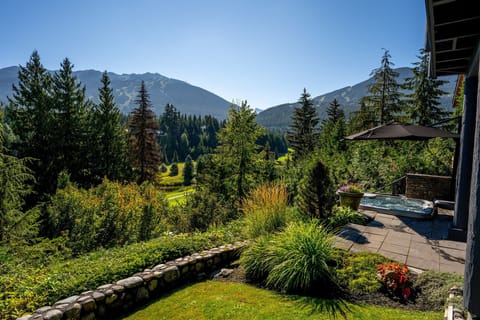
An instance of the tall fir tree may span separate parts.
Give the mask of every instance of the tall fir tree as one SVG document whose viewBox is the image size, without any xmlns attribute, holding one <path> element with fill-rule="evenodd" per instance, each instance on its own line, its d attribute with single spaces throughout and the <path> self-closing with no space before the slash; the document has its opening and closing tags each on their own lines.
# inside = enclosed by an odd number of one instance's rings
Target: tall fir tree
<svg viewBox="0 0 480 320">
<path fill-rule="evenodd" d="M 102 85 L 99 89 L 99 97 L 100 103 L 94 107 L 91 118 L 91 138 L 93 154 L 91 152 L 92 164 L 92 170 L 97 179 L 102 179 L 104 176 L 111 180 L 119 180 L 127 176 L 127 150 L 125 128 L 120 124 L 121 117 L 119 109 L 116 107 L 108 73 L 105 71 L 102 75 L 101 81 Z"/>
<path fill-rule="evenodd" d="M 42 66 L 38 52 L 34 51 L 25 67 L 21 66 L 18 73 L 18 85 L 12 85 L 13 96 L 8 98 L 9 103 L 6 108 L 6 116 L 16 138 L 12 146 L 18 157 L 29 157 L 34 160 L 28 164 L 36 178 L 35 193 L 35 198 L 41 198 L 43 194 L 53 193 L 56 188 L 56 179 L 58 171 L 55 165 L 55 155 L 57 147 L 54 137 L 55 114 L 53 109 L 52 88 L 52 78 L 50 73 Z"/>
<path fill-rule="evenodd" d="M 336 98 L 329 104 L 329 106 L 326 111 L 327 115 L 327 119 L 323 120 L 321 124 L 325 124 L 328 120 L 329 121 L 335 124 L 341 119 L 345 119 L 345 115 L 343 110 L 338 102 Z"/>
<path fill-rule="evenodd" d="M 319 120 L 318 116 L 309 93 L 308 94 L 305 88 L 298 102 L 300 107 L 295 108 L 292 117 L 293 122 L 287 134 L 287 137 L 290 147 L 294 150 L 293 157 L 294 162 L 303 159 L 315 149 L 318 145 L 319 131 L 317 127 Z"/>
<path fill-rule="evenodd" d="M 225 127 L 221 129 L 218 135 L 219 145 L 216 150 L 215 158 L 216 168 L 217 172 L 222 175 L 222 184 L 224 188 L 223 192 L 227 196 L 237 200 L 241 200 L 255 183 L 258 169 L 262 167 L 263 158 L 260 150 L 260 146 L 256 144 L 257 139 L 263 134 L 264 129 L 256 123 L 256 114 L 254 110 L 250 108 L 246 101 L 242 101 L 241 107 L 231 106 L 227 117 L 227 121 Z"/>
<path fill-rule="evenodd" d="M 27 166 L 28 159 L 20 159 L 8 154 L 6 146 L 7 142 L 7 127 L 4 122 L 2 109 L 0 107 L 0 244 L 3 244 L 7 240 L 17 237 L 21 237 L 35 226 L 36 216 L 22 212 L 22 207 L 24 203 L 24 198 L 31 190 L 30 186 L 34 179 L 32 172 Z"/>
<path fill-rule="evenodd" d="M 447 83 L 447 81 L 431 78 L 428 76 L 429 60 L 429 54 L 424 49 L 420 49 L 419 61 L 414 63 L 413 73 L 413 77 L 407 78 L 404 85 L 404 87 L 412 92 L 406 95 L 406 109 L 408 117 L 416 124 L 426 126 L 428 126 L 445 119 L 449 114 L 440 104 L 440 97 L 447 93 L 439 88 L 443 85 Z"/>
<path fill-rule="evenodd" d="M 374 81 L 368 88 L 369 95 L 365 96 L 362 100 L 366 105 L 373 108 L 375 112 L 377 123 L 382 124 L 396 120 L 400 111 L 402 110 L 401 101 L 400 86 L 397 80 L 399 73 L 391 69 L 394 65 L 391 61 L 391 56 L 388 50 L 384 50 L 384 54 L 381 61 L 381 67 L 372 71 L 371 76 L 373 76 Z"/>
<path fill-rule="evenodd" d="M 327 119 L 322 121 L 322 128 L 320 138 L 321 149 L 329 154 L 345 151 L 346 145 L 344 138 L 346 134 L 346 124 L 344 112 L 340 105 L 335 98 L 330 104 L 327 110 Z"/>
<path fill-rule="evenodd" d="M 185 163 L 183 169 L 183 184 L 186 186 L 190 186 L 194 177 L 194 164 L 192 159 L 190 155 L 188 155 L 185 160 Z"/>
<path fill-rule="evenodd" d="M 155 182 L 158 170 L 161 164 L 160 148 L 157 142 L 157 137 L 159 128 L 159 124 L 151 107 L 151 103 L 145 85 L 144 81 L 142 81 L 138 96 L 136 102 L 138 106 L 130 113 L 129 126 L 129 143 L 130 155 L 133 168 L 138 172 L 138 182 L 142 183 L 146 181 Z"/>
<path fill-rule="evenodd" d="M 61 64 L 61 70 L 54 75 L 53 83 L 54 103 L 56 115 L 56 124 L 55 129 L 57 149 L 57 162 L 59 170 L 64 170 L 70 173 L 71 179 L 84 185 L 89 183 L 86 179 L 88 167 L 87 155 L 89 150 L 88 139 L 88 130 L 87 116 L 91 107 L 90 102 L 86 101 L 85 96 L 85 88 L 73 73 L 73 65 L 68 58 L 65 58 Z"/>
</svg>

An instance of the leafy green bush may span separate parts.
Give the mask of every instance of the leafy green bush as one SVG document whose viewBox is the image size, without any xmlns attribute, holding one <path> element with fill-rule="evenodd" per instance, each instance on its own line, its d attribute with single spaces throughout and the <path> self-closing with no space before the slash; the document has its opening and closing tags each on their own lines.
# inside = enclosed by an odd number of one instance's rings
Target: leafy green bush
<svg viewBox="0 0 480 320">
<path fill-rule="evenodd" d="M 448 296 L 450 288 L 455 287 L 462 288 L 464 283 L 462 275 L 441 272 L 425 271 L 417 276 L 414 284 L 421 291 L 417 298 L 418 301 L 423 300 L 422 302 L 431 306 L 433 310 L 441 310 L 444 306 L 446 299 Z"/>
<path fill-rule="evenodd" d="M 52 237 L 60 236 L 64 232 L 68 232 L 69 240 L 68 244 L 75 254 L 89 251 L 98 247 L 110 247 L 147 239 L 158 235 L 167 230 L 167 222 L 164 218 L 165 204 L 163 196 L 153 185 L 145 183 L 140 186 L 136 184 L 122 184 L 105 179 L 102 184 L 88 190 L 78 188 L 70 184 L 63 189 L 58 190 L 47 207 Z"/>
<path fill-rule="evenodd" d="M 26 312 L 31 312 L 39 307 L 51 304 L 63 298 L 127 277 L 134 273 L 161 263 L 199 251 L 239 240 L 241 227 L 236 223 L 221 228 L 217 228 L 206 233 L 192 234 L 165 235 L 149 241 L 116 248 L 98 250 L 74 259 L 60 261 L 56 260 L 45 266 L 25 264 L 13 272 L 0 274 L 0 319 L 13 319 Z"/>
<path fill-rule="evenodd" d="M 332 210 L 332 215 L 328 217 L 326 224 L 328 227 L 334 230 L 349 223 L 361 224 L 365 224 L 367 218 L 349 207 L 338 206 L 334 206 Z"/>
<path fill-rule="evenodd" d="M 340 286 L 353 293 L 362 294 L 374 292 L 378 291 L 383 285 L 376 279 L 377 269 L 377 265 L 387 262 L 390 262 L 390 260 L 378 254 L 366 252 L 352 253 L 339 250 L 337 251 L 338 259 L 337 257 L 338 264 L 336 270 L 336 278 Z"/>
<path fill-rule="evenodd" d="M 290 223 L 285 230 L 270 237 L 261 237 L 242 253 L 241 261 L 246 271 L 247 276 L 256 281 L 264 281 L 266 285 L 279 290 L 295 293 L 319 294 L 318 287 L 333 286 L 332 267 L 334 260 L 333 237 L 326 229 L 314 222 L 308 223 Z"/>
<path fill-rule="evenodd" d="M 178 165 L 177 163 L 173 163 L 170 168 L 169 176 L 177 176 L 179 174 L 179 170 Z"/>
<path fill-rule="evenodd" d="M 245 234 L 252 239 L 262 235 L 270 234 L 285 227 L 289 219 L 289 212 L 292 210 L 288 207 L 287 200 L 287 193 L 283 182 L 263 184 L 262 186 L 258 187 L 247 196 L 242 203 L 242 210 L 245 216 Z"/>
</svg>

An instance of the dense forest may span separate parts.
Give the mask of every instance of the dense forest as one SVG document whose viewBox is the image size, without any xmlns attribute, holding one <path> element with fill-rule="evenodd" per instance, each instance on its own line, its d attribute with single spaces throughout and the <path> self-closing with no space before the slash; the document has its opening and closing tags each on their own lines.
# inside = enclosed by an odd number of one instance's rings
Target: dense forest
<svg viewBox="0 0 480 320">
<path fill-rule="evenodd" d="M 4 275 L 0 285 L 0 293 L 15 289 L 7 274 L 17 265 L 37 271 L 53 262 L 75 258 L 96 250 L 121 246 L 160 237 L 171 232 L 176 233 L 205 231 L 242 218 L 255 204 L 252 198 L 259 189 L 281 185 L 286 189 L 288 203 L 298 214 L 319 219 L 329 219 L 335 212 L 335 189 L 348 181 L 360 183 L 365 190 L 381 190 L 388 193 L 391 182 L 409 172 L 451 175 L 455 143 L 446 139 L 432 139 L 428 141 L 388 141 L 348 142 L 343 139 L 346 135 L 392 121 L 429 125 L 460 115 L 458 108 L 455 115 L 447 114 L 439 103 L 441 81 L 427 78 L 427 54 L 421 51 L 414 67 L 414 76 L 401 88 L 396 81 L 389 52 L 385 51 L 379 68 L 372 71 L 375 81 L 369 89 L 369 95 L 363 98 L 358 112 L 347 117 L 335 99 L 326 110 L 328 117 L 322 121 L 318 118 L 309 93 L 304 88 L 293 115 L 293 123 L 286 135 L 268 132 L 256 123 L 256 114 L 244 100 L 240 106 L 232 106 L 225 122 L 210 116 L 203 117 L 182 115 L 169 103 L 161 115 L 154 115 L 144 84 L 138 91 L 137 108 L 128 115 L 121 115 L 115 104 L 107 72 L 103 74 L 98 94 L 100 103 L 95 104 L 85 98 L 85 88 L 72 74 L 73 64 L 65 58 L 58 73 L 50 74 L 42 64 L 36 51 L 18 73 L 19 84 L 13 86 L 13 95 L 0 109 L 0 269 Z M 183 173 L 193 187 L 184 204 L 175 206 L 170 205 L 162 188 L 161 167 L 186 162 Z M 20 310 L 34 308 L 21 299 L 13 297 L 9 305 Z M 453 123 L 446 121 L 443 128 L 454 130 Z M 13 311 L 4 306 L 0 316 Z M 402 94 L 402 89 L 408 89 L 409 94 Z M 53 292 L 49 299 L 58 297 Z"/>
</svg>

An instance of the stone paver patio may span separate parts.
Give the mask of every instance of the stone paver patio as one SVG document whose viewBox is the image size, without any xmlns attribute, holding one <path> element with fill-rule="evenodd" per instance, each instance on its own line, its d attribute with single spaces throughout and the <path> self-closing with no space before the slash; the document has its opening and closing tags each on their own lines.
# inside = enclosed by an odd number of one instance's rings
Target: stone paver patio
<svg viewBox="0 0 480 320">
<path fill-rule="evenodd" d="M 457 273 L 464 274 L 466 243 L 447 240 L 448 229 L 452 219 L 451 212 L 442 211 L 431 220 L 422 220 L 379 213 L 371 211 L 360 211 L 374 219 L 367 225 L 348 224 L 342 228 L 336 237 L 335 246 L 352 251 L 368 251 L 378 253 L 384 256 L 418 269 Z"/>
</svg>

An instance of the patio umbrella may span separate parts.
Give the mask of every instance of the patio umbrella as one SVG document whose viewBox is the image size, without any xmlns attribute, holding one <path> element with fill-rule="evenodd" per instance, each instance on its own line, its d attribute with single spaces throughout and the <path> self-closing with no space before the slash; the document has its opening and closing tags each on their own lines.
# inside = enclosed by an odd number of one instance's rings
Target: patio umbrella
<svg viewBox="0 0 480 320">
<path fill-rule="evenodd" d="M 375 139 L 402 140 L 425 140 L 438 137 L 447 138 L 459 139 L 459 135 L 431 127 L 407 124 L 396 122 L 393 122 L 385 124 L 345 137 L 345 139 L 352 140 L 371 140 Z"/>
</svg>

